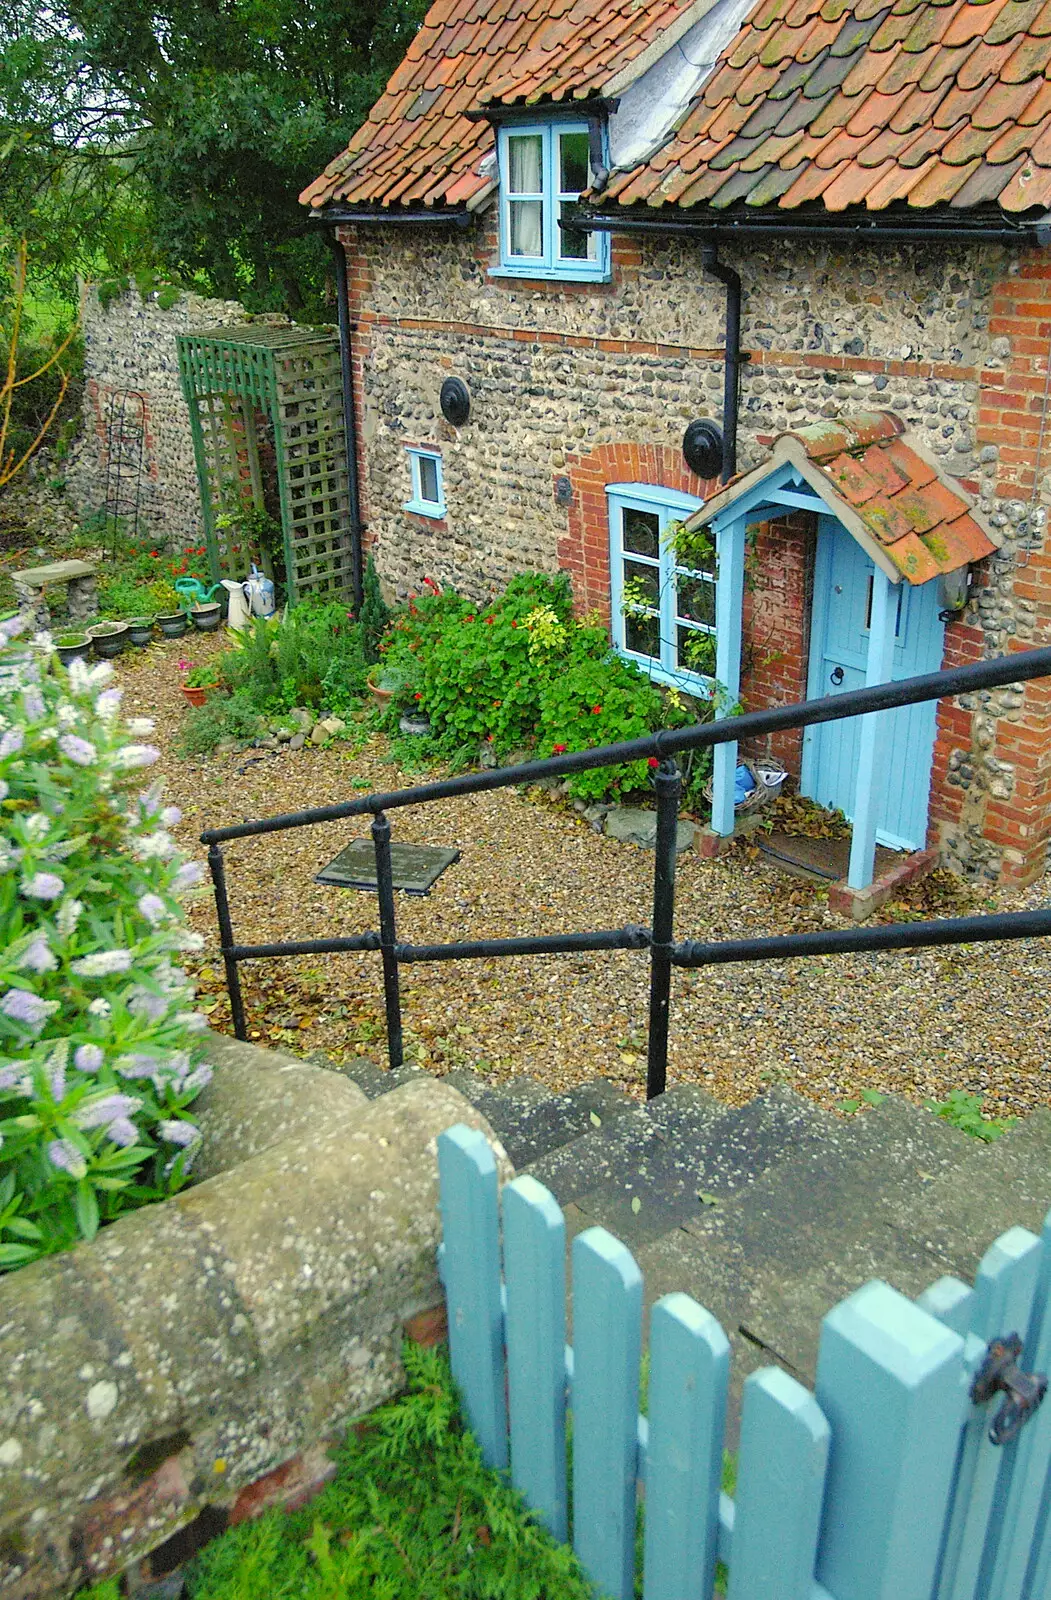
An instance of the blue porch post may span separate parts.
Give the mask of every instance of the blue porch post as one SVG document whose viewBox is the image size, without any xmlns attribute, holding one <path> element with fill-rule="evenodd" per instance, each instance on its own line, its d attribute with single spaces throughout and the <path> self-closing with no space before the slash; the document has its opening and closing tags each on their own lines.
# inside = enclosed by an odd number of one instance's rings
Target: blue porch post
<svg viewBox="0 0 1051 1600">
<path fill-rule="evenodd" d="M 851 847 L 847 885 L 856 890 L 867 888 L 873 880 L 877 824 L 886 778 L 886 751 L 889 735 L 888 712 L 875 712 L 862 717 L 859 739 Z M 865 684 L 872 686 L 891 681 L 897 609 L 897 588 L 880 568 L 874 571 Z"/>
<path fill-rule="evenodd" d="M 734 509 L 715 519 L 717 563 L 716 610 L 716 660 L 715 673 L 722 702 L 717 708 L 717 716 L 724 717 L 736 706 L 740 689 L 744 571 L 748 512 Z M 716 835 L 731 836 L 734 830 L 734 789 L 738 747 L 735 740 L 714 747 L 712 830 Z"/>
</svg>

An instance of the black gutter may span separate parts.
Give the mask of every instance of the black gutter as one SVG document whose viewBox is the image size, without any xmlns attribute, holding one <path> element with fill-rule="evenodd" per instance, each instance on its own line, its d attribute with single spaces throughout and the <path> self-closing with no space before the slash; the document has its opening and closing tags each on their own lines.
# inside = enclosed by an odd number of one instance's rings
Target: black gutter
<svg viewBox="0 0 1051 1600">
<path fill-rule="evenodd" d="M 587 119 L 597 116 L 604 116 L 616 110 L 619 105 L 619 98 L 590 97 L 585 99 L 560 101 L 545 100 L 541 103 L 527 105 L 502 103 L 468 109 L 461 114 L 467 119 L 476 122 L 489 121 L 493 126 L 525 121 L 534 122 L 554 112 L 572 113 L 573 118 Z"/>
<path fill-rule="evenodd" d="M 428 208 L 404 208 L 358 209 L 327 204 L 322 210 L 311 213 L 311 221 L 325 226 L 363 224 L 376 225 L 397 224 L 455 224 L 462 227 L 469 226 L 473 218 L 467 210 L 436 210 Z"/>
<path fill-rule="evenodd" d="M 582 231 L 618 232 L 692 237 L 713 241 L 718 238 L 751 236 L 849 240 L 878 239 L 899 242 L 929 242 L 935 240 L 957 242 L 1035 242 L 1043 246 L 1051 245 L 1051 223 L 1043 216 L 1032 223 L 1012 225 L 997 222 L 978 224 L 957 223 L 910 225 L 872 220 L 830 223 L 815 218 L 809 222 L 782 221 L 769 215 L 750 217 L 663 218 L 636 214 L 587 210 L 573 216 L 573 227 Z"/>
<path fill-rule="evenodd" d="M 702 263 L 705 269 L 726 285 L 724 364 L 723 431 L 721 481 L 726 483 L 736 474 L 741 354 L 740 346 L 742 287 L 740 275 L 720 260 L 716 244 L 707 242 L 702 245 Z"/>
<path fill-rule="evenodd" d="M 346 254 L 335 227 L 325 229 L 324 238 L 333 255 L 335 269 L 343 406 L 344 411 L 351 547 L 352 581 L 356 613 L 360 615 L 363 598 L 363 537 L 365 529 L 361 513 L 357 428 L 353 376 L 350 314 Z"/>
</svg>

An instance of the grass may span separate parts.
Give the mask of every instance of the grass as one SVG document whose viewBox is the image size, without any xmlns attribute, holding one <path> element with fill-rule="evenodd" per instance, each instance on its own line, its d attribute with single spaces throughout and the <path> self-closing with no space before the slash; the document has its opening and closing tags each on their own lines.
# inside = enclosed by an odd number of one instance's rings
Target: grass
<svg viewBox="0 0 1051 1600">
<path fill-rule="evenodd" d="M 571 1550 L 555 1543 L 505 1482 L 485 1467 L 473 1436 L 464 1429 L 444 1353 L 405 1347 L 409 1391 L 353 1429 L 338 1451 L 338 1475 L 306 1509 L 293 1514 L 273 1510 L 222 1535 L 197 1556 L 188 1571 L 189 1600 L 455 1600 L 592 1600 L 592 1590 Z M 119 1588 L 111 1580 L 83 1593 L 80 1600 L 117 1600 Z"/>
</svg>

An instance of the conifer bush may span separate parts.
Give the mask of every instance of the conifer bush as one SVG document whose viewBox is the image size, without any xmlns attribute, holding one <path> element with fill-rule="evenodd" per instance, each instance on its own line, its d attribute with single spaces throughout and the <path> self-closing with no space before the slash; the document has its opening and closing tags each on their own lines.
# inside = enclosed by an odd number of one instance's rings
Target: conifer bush
<svg viewBox="0 0 1051 1600">
<path fill-rule="evenodd" d="M 200 1135 L 187 1110 L 211 1073 L 200 1061 L 203 1018 L 193 1010 L 193 992 L 178 957 L 203 942 L 186 928 L 180 896 L 201 877 L 202 867 L 181 857 L 169 830 L 180 820 L 176 808 L 163 806 L 160 783 L 142 785 L 159 752 L 146 741 L 154 725 L 147 719 L 124 720 L 109 664 L 58 666 L 43 635 L 26 648 L 11 645 L 22 627 L 18 618 L 0 623 L 0 1272 L 86 1239 L 125 1209 L 169 1195 L 184 1184 Z"/>
</svg>

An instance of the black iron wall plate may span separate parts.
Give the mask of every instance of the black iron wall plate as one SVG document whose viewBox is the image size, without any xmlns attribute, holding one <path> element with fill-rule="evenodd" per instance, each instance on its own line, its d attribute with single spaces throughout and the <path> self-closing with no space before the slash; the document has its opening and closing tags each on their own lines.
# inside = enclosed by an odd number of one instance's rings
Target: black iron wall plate
<svg viewBox="0 0 1051 1600">
<path fill-rule="evenodd" d="M 469 418 L 471 401 L 469 391 L 465 383 L 460 378 L 450 377 L 443 381 L 440 392 L 440 408 L 446 420 L 455 426 L 462 426 Z"/>
</svg>

